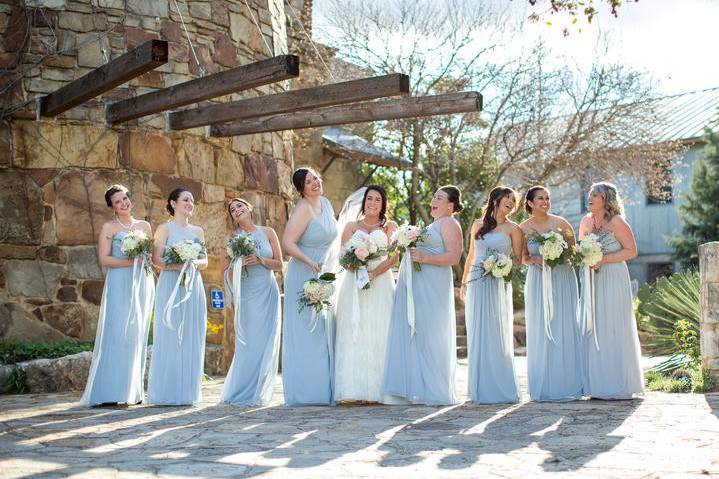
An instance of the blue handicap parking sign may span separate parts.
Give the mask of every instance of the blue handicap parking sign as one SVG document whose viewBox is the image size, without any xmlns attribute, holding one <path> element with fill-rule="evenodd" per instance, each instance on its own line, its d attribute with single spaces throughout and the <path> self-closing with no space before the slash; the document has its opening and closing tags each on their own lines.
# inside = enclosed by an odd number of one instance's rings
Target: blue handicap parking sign
<svg viewBox="0 0 719 479">
<path fill-rule="evenodd" d="M 218 289 L 210 289 L 211 303 L 211 307 L 214 309 L 224 309 L 224 294 L 222 290 Z"/>
</svg>

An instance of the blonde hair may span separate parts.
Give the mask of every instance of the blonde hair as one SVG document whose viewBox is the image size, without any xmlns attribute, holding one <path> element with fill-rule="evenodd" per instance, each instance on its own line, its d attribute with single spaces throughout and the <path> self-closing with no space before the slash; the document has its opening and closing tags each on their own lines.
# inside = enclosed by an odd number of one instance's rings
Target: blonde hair
<svg viewBox="0 0 719 479">
<path fill-rule="evenodd" d="M 590 192 L 594 191 L 599 196 L 603 197 L 604 203 L 605 215 L 610 219 L 616 215 L 624 216 L 624 209 L 622 200 L 619 194 L 618 189 L 614 184 L 607 182 L 598 182 L 591 185 Z"/>
</svg>

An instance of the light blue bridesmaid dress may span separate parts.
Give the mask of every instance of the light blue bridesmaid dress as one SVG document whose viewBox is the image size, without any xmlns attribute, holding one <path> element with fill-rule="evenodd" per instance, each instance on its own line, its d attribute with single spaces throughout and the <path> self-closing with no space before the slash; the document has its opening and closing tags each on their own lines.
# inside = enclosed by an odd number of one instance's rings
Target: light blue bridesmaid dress
<svg viewBox="0 0 719 479">
<path fill-rule="evenodd" d="M 456 323 L 452 267 L 421 264 L 421 271 L 411 271 L 411 291 L 402 272 L 397 284 L 390 322 L 383 387 L 385 393 L 417 403 L 432 405 L 447 405 L 458 403 L 455 388 L 456 352 Z M 435 255 L 447 252 L 440 231 L 442 221 L 452 221 L 451 219 L 435 220 L 429 227 L 426 239 L 417 246 L 417 250 L 428 255 Z M 407 295 L 411 292 L 413 299 L 415 318 L 415 332 L 412 336 L 408 322 Z M 401 268 L 411 266 L 410 262 L 402 262 Z"/>
<path fill-rule="evenodd" d="M 334 332 L 333 319 L 327 310 L 320 313 L 314 322 L 312 308 L 306 308 L 300 314 L 298 302 L 305 281 L 316 276 L 307 265 L 291 257 L 284 280 L 284 291 L 285 297 L 283 331 L 282 374 L 285 402 L 286 406 L 317 405 L 329 405 L 333 403 L 333 352 Z M 321 197 L 322 211 L 320 215 L 312 219 L 300 238 L 298 245 L 302 252 L 317 263 L 325 263 L 330 248 L 337 234 L 337 224 L 331 204 L 327 198 Z"/>
<path fill-rule="evenodd" d="M 582 345 L 584 351 L 585 369 L 584 394 L 595 398 L 608 399 L 630 399 L 633 394 L 642 394 L 644 381 L 640 363 L 641 353 L 633 307 L 629 273 L 625 262 L 604 264 L 595 274 L 594 287 L 594 296 L 595 318 L 593 332 L 583 336 Z M 623 248 L 611 232 L 606 232 L 598 235 L 605 255 L 619 251 Z M 589 289 L 582 280 L 582 303 Z M 580 325 L 584 324 L 586 317 L 582 315 Z"/>
<path fill-rule="evenodd" d="M 511 238 L 503 232 L 489 232 L 481 239 L 475 239 L 475 254 L 472 270 L 469 274 L 465 305 L 468 343 L 468 378 L 470 399 L 476 403 L 519 403 L 518 385 L 513 362 L 514 349 L 513 342 L 513 311 L 511 285 L 490 275 L 482 275 L 482 262 L 495 251 L 510 256 L 512 252 Z"/>
<path fill-rule="evenodd" d="M 224 387 L 220 398 L 221 402 L 239 406 L 267 405 L 271 402 L 277 373 L 280 338 L 280 296 L 274 272 L 262 265 L 247 266 L 247 276 L 241 274 L 241 298 L 240 331 L 235 327 L 235 350 L 233 360 L 224 383 Z M 252 236 L 258 246 L 257 256 L 271 259 L 273 255 L 272 247 L 266 234 L 261 227 L 256 226 Z"/>
<path fill-rule="evenodd" d="M 80 403 L 89 406 L 105 403 L 117 403 L 136 404 L 142 402 L 144 394 L 143 382 L 144 378 L 147 342 L 155 288 L 154 280 L 151 273 L 147 272 L 139 265 L 135 274 L 137 296 L 133 300 L 133 267 L 108 268 L 101 303 L 92 362 L 86 387 Z M 116 258 L 127 259 L 121 250 L 121 244 L 128 231 L 120 231 L 112 238 L 111 255 Z"/>
<path fill-rule="evenodd" d="M 549 331 L 553 340 L 549 338 L 545 328 L 542 266 L 529 265 L 525 287 L 525 307 L 529 393 L 532 400 L 539 401 L 563 401 L 580 399 L 582 395 L 582 370 L 580 358 L 580 338 L 577 315 L 578 289 L 576 275 L 571 265 L 564 263 L 551 268 L 552 318 L 548 325 Z M 540 256 L 538 242 L 529 239 L 527 245 L 530 255 Z"/>
<path fill-rule="evenodd" d="M 148 385 L 148 403 L 159 405 L 185 405 L 196 404 L 202 401 L 201 386 L 204 370 L 204 359 L 207 316 L 207 306 L 204 285 L 199 271 L 197 271 L 189 299 L 172 310 L 171 319 L 172 329 L 163 322 L 165 310 L 180 273 L 176 270 L 162 270 L 158 281 L 155 307 L 152 351 Z M 166 225 L 168 229 L 167 247 L 188 239 L 198 239 L 191 227 L 181 227 L 168 220 Z M 174 302 L 179 303 L 186 293 L 185 286 L 181 284 Z M 183 335 L 178 334 L 181 329 Z"/>
</svg>

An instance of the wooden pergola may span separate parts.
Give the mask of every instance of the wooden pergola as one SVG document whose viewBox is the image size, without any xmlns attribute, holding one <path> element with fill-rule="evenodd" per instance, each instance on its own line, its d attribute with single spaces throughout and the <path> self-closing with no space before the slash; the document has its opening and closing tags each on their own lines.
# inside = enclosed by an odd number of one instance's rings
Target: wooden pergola
<svg viewBox="0 0 719 479">
<path fill-rule="evenodd" d="M 221 137 L 355 123 L 482 111 L 482 95 L 476 91 L 417 97 L 409 96 L 409 76 L 402 74 L 392 74 L 355 80 L 187 109 L 170 111 L 180 107 L 300 76 L 300 58 L 293 55 L 282 55 L 223 71 L 204 77 L 106 105 L 105 116 L 107 125 L 116 125 L 130 120 L 169 110 L 167 124 L 170 130 L 180 130 L 204 126 L 210 126 L 210 135 Z M 161 40 L 151 40 L 38 100 L 38 118 L 55 116 L 157 67 L 168 61 L 168 42 Z M 390 97 L 401 97 L 387 100 L 373 101 Z"/>
</svg>

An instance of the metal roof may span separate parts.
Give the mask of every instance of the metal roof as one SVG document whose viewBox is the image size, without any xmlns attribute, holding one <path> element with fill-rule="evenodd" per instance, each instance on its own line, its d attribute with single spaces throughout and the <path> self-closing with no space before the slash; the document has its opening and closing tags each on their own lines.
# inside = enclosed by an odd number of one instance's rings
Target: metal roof
<svg viewBox="0 0 719 479">
<path fill-rule="evenodd" d="M 709 89 L 662 97 L 648 100 L 648 104 L 654 109 L 656 113 L 661 119 L 661 126 L 657 127 L 656 136 L 657 142 L 672 141 L 688 141 L 703 138 L 705 128 L 719 129 L 719 87 Z"/>
<path fill-rule="evenodd" d="M 323 128 L 322 135 L 324 146 L 338 154 L 354 159 L 384 166 L 389 166 L 401 168 L 405 168 L 411 166 L 411 162 L 405 158 L 400 158 L 356 135 L 342 128 L 337 127 Z"/>
</svg>

